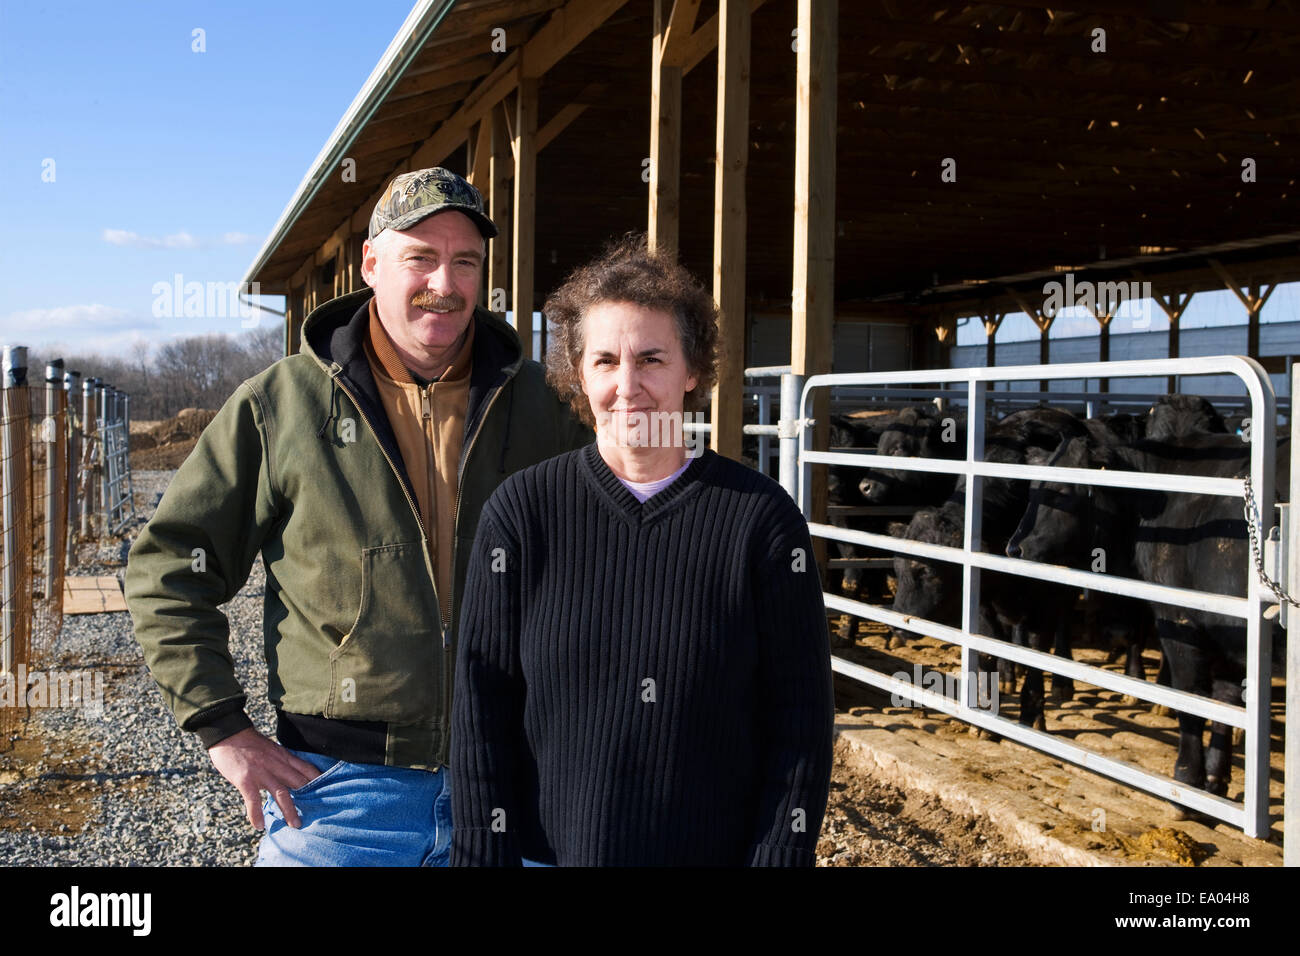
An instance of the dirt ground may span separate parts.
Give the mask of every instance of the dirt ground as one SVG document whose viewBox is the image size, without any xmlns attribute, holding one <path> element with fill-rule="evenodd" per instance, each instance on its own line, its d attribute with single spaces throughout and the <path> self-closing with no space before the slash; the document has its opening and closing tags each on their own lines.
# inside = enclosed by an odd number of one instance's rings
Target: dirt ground
<svg viewBox="0 0 1300 956">
<path fill-rule="evenodd" d="M 193 449 L 201 432 L 217 413 L 210 410 L 189 408 L 183 410 L 172 418 L 159 421 L 143 420 L 130 422 L 129 450 L 132 469 L 141 470 L 169 470 L 178 468 Z"/>
<path fill-rule="evenodd" d="M 953 819 L 936 831 L 963 852 L 962 864 L 972 864 L 971 846 L 962 839 L 963 816 L 984 820 L 983 831 L 1007 835 L 1012 850 L 1027 850 L 1036 863 L 1109 863 L 1117 865 L 1280 865 L 1283 784 L 1284 688 L 1280 675 L 1273 678 L 1269 796 L 1272 827 L 1269 840 L 1253 840 L 1234 827 L 1176 809 L 1168 802 L 1008 740 L 979 739 L 966 724 L 939 712 L 893 705 L 886 693 L 837 675 L 836 688 L 841 733 L 837 753 L 843 760 L 847 741 L 857 750 L 856 776 L 908 794 L 904 807 L 914 808 L 927 792 L 939 797 Z M 1088 750 L 1133 764 L 1154 774 L 1171 775 L 1177 748 L 1177 718 L 1113 692 L 1077 681 L 1072 699 L 1052 701 L 1048 677 L 1047 731 Z M 886 648 L 887 627 L 859 619 L 851 641 L 832 637 L 835 656 L 886 673 L 956 669 L 961 651 L 956 645 L 914 635 L 903 645 Z M 1086 645 L 1086 634 L 1075 640 L 1074 660 L 1122 673 L 1123 660 L 1108 662 L 1106 648 Z M 1243 799 L 1244 757 L 1237 746 L 1228 798 Z M 1017 695 L 1002 693 L 999 714 L 1014 721 L 1019 716 Z M 1160 651 L 1149 648 L 1142 655 L 1150 681 L 1159 668 Z M 833 636 L 842 622 L 838 614 L 829 617 Z M 989 847 L 1000 866 L 997 843 Z"/>
<path fill-rule="evenodd" d="M 853 764 L 848 741 L 837 739 L 831 790 L 817 851 L 818 865 L 832 867 L 869 866 L 1025 866 L 1033 862 L 1029 855 L 1011 844 L 986 817 L 953 813 L 937 797 L 920 791 L 908 792 L 865 773 Z"/>
</svg>

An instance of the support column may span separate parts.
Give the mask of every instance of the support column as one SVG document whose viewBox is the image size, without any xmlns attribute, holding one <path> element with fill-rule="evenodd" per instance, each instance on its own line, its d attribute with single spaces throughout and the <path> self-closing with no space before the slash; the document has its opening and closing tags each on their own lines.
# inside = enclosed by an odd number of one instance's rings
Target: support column
<svg viewBox="0 0 1300 956">
<path fill-rule="evenodd" d="M 491 153 L 487 200 L 490 214 L 500 233 L 490 244 L 488 271 L 487 307 L 504 320 L 507 308 L 513 232 L 510 208 L 511 186 L 514 165 L 511 141 L 504 103 L 493 109 L 491 115 Z"/>
<path fill-rule="evenodd" d="M 1184 294 L 1174 293 L 1167 299 L 1162 294 L 1156 293 L 1152 297 L 1155 301 L 1167 315 L 1169 322 L 1168 348 L 1167 353 L 1168 358 L 1180 358 L 1180 344 L 1179 340 L 1180 318 L 1185 311 L 1194 293 L 1189 293 Z M 1169 375 L 1167 379 L 1167 391 L 1174 394 L 1177 390 L 1177 375 Z"/>
<path fill-rule="evenodd" d="M 835 249 L 838 0 L 799 0 L 797 9 L 798 45 L 796 65 L 796 98 L 791 361 L 793 374 L 805 380 L 807 376 L 830 372 L 835 304 L 834 285 Z M 816 391 L 811 415 L 815 418 L 815 447 L 826 448 L 829 440 L 829 389 Z M 812 476 L 811 519 L 826 521 L 826 466 L 814 466 Z M 819 566 L 825 567 L 825 542 L 817 540 Z"/>
<path fill-rule="evenodd" d="M 534 358 L 532 328 L 535 241 L 536 139 L 539 80 L 521 75 L 518 83 L 514 132 L 515 174 L 513 201 L 513 273 L 512 278 L 514 323 L 520 339 L 524 358 Z"/>
<path fill-rule="evenodd" d="M 996 335 L 1001 323 L 1005 317 L 1006 313 L 986 313 L 980 316 L 986 335 L 986 366 L 991 367 L 996 366 Z"/>
<path fill-rule="evenodd" d="M 661 249 L 674 256 L 678 247 L 680 192 L 681 85 L 683 72 L 681 57 L 683 46 L 692 31 L 700 0 L 654 0 L 654 34 L 652 42 L 650 180 L 647 236 L 650 250 Z"/>
<path fill-rule="evenodd" d="M 1109 329 L 1111 322 L 1119 307 L 1118 301 L 1109 303 L 1099 303 L 1090 310 L 1099 324 L 1099 347 L 1098 362 L 1110 362 L 1110 340 Z M 1109 379 L 1099 377 L 1098 384 L 1098 391 L 1104 394 L 1109 393 Z M 1106 407 L 1104 400 L 1097 403 L 1096 408 L 1096 416 L 1106 415 Z"/>
<path fill-rule="evenodd" d="M 750 0 L 720 0 L 719 24 L 715 182 L 713 293 L 719 308 L 720 341 L 724 352 L 712 401 L 712 448 L 719 453 L 739 460 L 742 448 L 746 270 L 746 202 L 745 189 L 749 116 Z"/>
<path fill-rule="evenodd" d="M 1258 280 L 1245 284 L 1239 283 L 1218 260 L 1210 259 L 1209 263 L 1247 310 L 1247 355 L 1253 358 L 1259 359 L 1259 320 L 1262 309 L 1277 286 L 1277 281 L 1267 286 Z"/>
</svg>

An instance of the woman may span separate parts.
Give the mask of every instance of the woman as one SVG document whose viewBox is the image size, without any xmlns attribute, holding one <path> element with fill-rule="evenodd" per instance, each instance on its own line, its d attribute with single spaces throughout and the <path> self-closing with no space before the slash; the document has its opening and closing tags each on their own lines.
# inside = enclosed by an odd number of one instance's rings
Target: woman
<svg viewBox="0 0 1300 956">
<path fill-rule="evenodd" d="M 483 510 L 468 573 L 458 652 L 452 734 L 453 865 L 811 865 L 829 788 L 833 711 L 826 616 L 806 523 L 784 489 L 759 473 L 710 451 L 690 456 L 681 426 L 687 407 L 705 401 L 716 378 L 717 314 L 711 298 L 676 262 L 629 238 L 571 276 L 543 309 L 557 330 L 547 360 L 548 379 L 598 433 L 596 443 L 514 474 L 497 489 Z"/>
</svg>

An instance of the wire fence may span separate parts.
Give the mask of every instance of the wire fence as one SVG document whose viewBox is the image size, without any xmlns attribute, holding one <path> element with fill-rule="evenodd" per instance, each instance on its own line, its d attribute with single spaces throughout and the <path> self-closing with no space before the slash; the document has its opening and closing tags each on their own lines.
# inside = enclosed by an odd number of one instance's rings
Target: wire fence
<svg viewBox="0 0 1300 956">
<path fill-rule="evenodd" d="M 5 347 L 0 400 L 0 737 L 8 735 L 26 717 L 26 676 L 50 657 L 64 620 L 65 573 L 77 563 L 77 545 L 119 531 L 135 517 L 129 459 L 129 397 L 94 377 L 82 382 L 79 371 L 65 371 L 61 359 L 47 364 L 43 381 L 30 384 L 24 347 Z"/>
</svg>

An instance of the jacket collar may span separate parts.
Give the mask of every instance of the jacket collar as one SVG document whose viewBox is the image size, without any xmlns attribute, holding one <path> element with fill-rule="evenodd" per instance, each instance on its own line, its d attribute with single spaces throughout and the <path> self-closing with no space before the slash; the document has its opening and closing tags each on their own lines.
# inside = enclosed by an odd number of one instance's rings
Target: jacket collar
<svg viewBox="0 0 1300 956">
<path fill-rule="evenodd" d="M 364 348 L 369 325 L 369 304 L 374 292 L 367 288 L 327 301 L 306 317 L 302 329 L 302 351 L 312 356 L 327 374 L 351 393 L 382 446 L 394 462 L 402 462 L 395 435 L 387 418 Z M 503 321 L 481 307 L 476 307 L 473 314 L 475 328 L 461 467 L 473 436 L 479 428 L 493 393 L 503 387 L 517 374 L 523 363 L 522 349 L 516 332 Z M 411 483 L 403 464 L 401 476 L 410 491 Z"/>
</svg>

